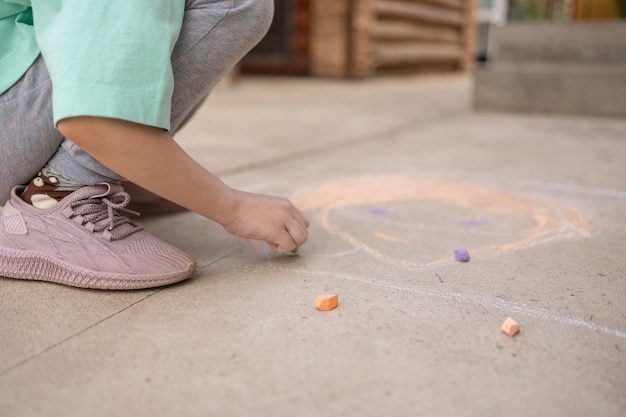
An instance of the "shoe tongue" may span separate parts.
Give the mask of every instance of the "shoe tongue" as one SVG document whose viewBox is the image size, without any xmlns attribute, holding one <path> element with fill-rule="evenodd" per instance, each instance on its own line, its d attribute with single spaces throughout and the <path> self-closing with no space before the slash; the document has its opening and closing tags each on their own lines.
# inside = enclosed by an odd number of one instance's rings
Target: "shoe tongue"
<svg viewBox="0 0 626 417">
<path fill-rule="evenodd" d="M 98 184 L 89 186 L 84 186 L 68 195 L 62 200 L 65 204 L 69 204 L 73 201 L 90 198 L 96 199 L 108 196 L 124 190 L 120 185 L 101 183 Z"/>
<path fill-rule="evenodd" d="M 98 190 L 103 190 L 99 193 L 95 194 L 90 197 L 95 198 L 99 198 L 104 197 L 120 192 L 124 191 L 123 187 L 119 185 L 106 183 L 100 183 L 93 186 L 95 191 L 95 187 L 98 187 Z"/>
</svg>

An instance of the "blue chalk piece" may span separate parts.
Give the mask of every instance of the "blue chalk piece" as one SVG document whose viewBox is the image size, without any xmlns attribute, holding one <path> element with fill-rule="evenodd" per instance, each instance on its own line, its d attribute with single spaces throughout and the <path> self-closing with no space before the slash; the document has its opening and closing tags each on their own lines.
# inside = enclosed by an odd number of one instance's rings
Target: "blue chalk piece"
<svg viewBox="0 0 626 417">
<path fill-rule="evenodd" d="M 455 258 L 456 260 L 460 262 L 468 262 L 470 259 L 470 255 L 468 251 L 464 249 L 456 249 L 454 250 Z"/>
</svg>

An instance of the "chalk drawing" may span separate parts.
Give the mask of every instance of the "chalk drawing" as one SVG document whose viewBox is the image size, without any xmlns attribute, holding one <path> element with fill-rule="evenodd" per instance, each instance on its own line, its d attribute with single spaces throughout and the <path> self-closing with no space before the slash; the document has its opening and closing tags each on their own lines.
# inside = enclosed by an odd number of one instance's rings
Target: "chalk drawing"
<svg viewBox="0 0 626 417">
<path fill-rule="evenodd" d="M 343 178 L 318 185 L 292 196 L 292 200 L 300 209 L 314 215 L 323 229 L 347 242 L 353 247 L 368 253 L 381 261 L 412 269 L 432 268 L 454 262 L 452 253 L 426 260 L 418 260 L 401 257 L 376 241 L 383 241 L 408 244 L 420 236 L 397 236 L 386 230 L 379 230 L 373 233 L 374 239 L 367 239 L 347 229 L 339 222 L 332 220 L 338 210 L 365 205 L 379 207 L 385 204 L 431 202 L 479 212 L 482 219 L 497 218 L 515 219 L 515 224 L 525 225 L 518 230 L 507 231 L 507 240 L 469 249 L 473 259 L 516 251 L 551 242 L 589 237 L 598 232 L 601 225 L 591 221 L 588 213 L 576 206 L 552 197 L 506 187 L 491 186 L 457 179 L 419 177 L 404 175 L 380 175 Z M 415 223 L 429 220 L 415 218 Z"/>
<path fill-rule="evenodd" d="M 558 193 L 579 194 L 583 195 L 615 199 L 626 200 L 626 191 L 588 186 L 577 185 L 553 182 L 533 180 L 527 180 L 514 177 L 499 176 L 495 178 L 489 175 L 485 176 L 479 174 L 460 171 L 445 170 L 434 174 L 441 177 L 462 179 L 471 176 L 474 180 L 485 184 L 489 184 L 499 186 L 503 184 L 511 187 L 515 187 L 530 190 L 548 191 Z"/>
<path fill-rule="evenodd" d="M 357 209 L 361 206 L 369 207 L 369 213 L 386 221 L 375 224 L 382 227 L 390 225 L 402 216 L 392 215 L 388 205 L 402 203 L 438 202 L 445 205 L 470 209 L 474 218 L 456 219 L 443 227 L 460 227 L 473 233 L 477 230 L 486 236 L 501 237 L 496 231 L 484 232 L 484 228 L 493 226 L 493 219 L 513 219 L 515 224 L 525 226 L 505 235 L 508 240 L 471 249 L 472 259 L 483 256 L 495 256 L 529 248 L 545 243 L 590 237 L 600 231 L 600 224 L 591 220 L 590 214 L 574 204 L 549 196 L 537 194 L 507 186 L 489 185 L 456 179 L 408 176 L 404 175 L 385 175 L 344 178 L 314 186 L 296 194 L 290 198 L 299 207 L 313 216 L 324 230 L 348 243 L 352 249 L 331 253 L 307 253 L 305 257 L 339 257 L 364 252 L 382 261 L 410 270 L 439 267 L 455 261 L 451 247 L 449 257 L 432 259 L 425 262 L 417 262 L 384 252 L 377 244 L 390 245 L 392 250 L 417 240 L 421 236 L 397 235 L 379 230 L 358 235 L 346 229 L 340 220 L 333 220 L 333 213 L 342 209 Z M 507 301 L 497 297 L 452 291 L 436 290 L 407 285 L 399 285 L 375 279 L 338 272 L 283 267 L 273 264 L 269 248 L 266 252 L 268 263 L 256 272 L 264 269 L 301 275 L 326 276 L 419 296 L 477 305 L 515 315 L 519 315 L 599 332 L 626 340 L 626 331 L 603 326 L 592 321 L 557 314 L 547 309 L 534 307 L 520 302 Z M 570 191 L 611 198 L 625 198 L 626 194 L 609 190 L 564 186 L 560 188 L 553 184 L 540 185 L 518 182 L 518 186 L 545 191 Z M 358 213 L 355 217 L 360 222 L 365 218 Z M 409 233 L 412 228 L 403 228 L 404 233 Z"/>
<path fill-rule="evenodd" d="M 547 309 L 534 307 L 521 303 L 506 301 L 496 297 L 455 292 L 438 291 L 408 286 L 400 286 L 377 280 L 363 278 L 343 273 L 316 271 L 305 269 L 297 269 L 276 267 L 270 264 L 269 267 L 274 270 L 297 274 L 317 275 L 328 276 L 345 280 L 358 282 L 405 293 L 411 293 L 422 296 L 479 305 L 490 308 L 500 310 L 509 314 L 522 315 L 538 319 L 550 321 L 566 325 L 583 328 L 604 333 L 612 336 L 626 339 L 626 331 L 611 328 L 589 321 L 556 314 Z"/>
<path fill-rule="evenodd" d="M 391 214 L 389 210 L 384 208 L 378 207 L 372 206 L 374 207 L 370 207 L 370 211 L 372 214 L 384 216 Z"/>
<path fill-rule="evenodd" d="M 351 255 L 355 253 L 359 252 L 360 248 L 353 248 L 348 250 L 336 252 L 322 253 L 307 253 L 306 257 L 313 257 L 332 258 L 345 257 L 343 256 Z"/>
<path fill-rule="evenodd" d="M 382 232 L 376 232 L 375 231 L 374 236 L 380 239 L 381 239 L 394 242 L 406 243 L 410 243 L 410 240 L 408 239 L 398 237 L 389 235 Z"/>
<path fill-rule="evenodd" d="M 397 236 L 381 231 L 357 236 L 331 217 L 334 211 L 341 209 L 369 206 L 372 214 L 377 215 L 390 213 L 389 208 L 382 208 L 385 204 L 413 202 L 436 201 L 455 207 L 471 208 L 473 212 L 479 212 L 479 218 L 457 220 L 446 227 L 473 226 L 462 228 L 474 230 L 493 225 L 491 218 L 516 217 L 525 220 L 517 223 L 526 226 L 518 230 L 514 230 L 508 241 L 472 249 L 472 258 L 502 254 L 525 249 L 550 242 L 587 238 L 599 232 L 601 224 L 591 221 L 589 213 L 577 206 L 555 198 L 505 186 L 486 185 L 456 179 L 389 175 L 345 178 L 317 185 L 292 196 L 292 201 L 303 210 L 314 215 L 323 229 L 349 243 L 352 249 L 329 254 L 306 253 L 306 256 L 345 256 L 360 252 L 366 252 L 378 259 L 403 268 L 414 269 L 432 268 L 455 262 L 451 251 L 450 258 L 436 258 L 426 262 L 417 262 L 382 252 L 375 242 L 382 241 L 389 245 L 411 245 L 411 236 Z M 507 301 L 497 297 L 452 291 L 434 290 L 407 285 L 397 285 L 379 280 L 344 273 L 278 266 L 272 263 L 272 258 L 268 256 L 268 263 L 263 267 L 298 275 L 326 276 L 419 296 L 478 305 L 502 311 L 508 314 L 519 315 L 599 332 L 626 339 L 626 331 L 615 329 L 586 320 L 557 314 L 547 309 L 534 307 L 523 303 Z M 623 198 L 622 194 L 608 190 L 584 189 L 579 187 L 574 191 L 614 198 Z M 552 186 L 538 187 L 543 190 L 552 190 Z M 362 236 L 370 236 L 371 241 L 363 239 Z M 387 221 L 392 216 L 384 216 Z"/>
<path fill-rule="evenodd" d="M 459 224 L 464 225 L 472 226 L 483 225 L 489 224 L 489 222 L 485 220 L 475 219 L 465 219 L 459 221 Z"/>
</svg>

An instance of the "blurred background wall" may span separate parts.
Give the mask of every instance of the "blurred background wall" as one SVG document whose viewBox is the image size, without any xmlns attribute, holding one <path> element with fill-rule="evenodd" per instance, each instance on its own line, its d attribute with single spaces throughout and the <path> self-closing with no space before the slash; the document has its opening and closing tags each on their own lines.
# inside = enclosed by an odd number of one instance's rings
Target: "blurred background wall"
<svg viewBox="0 0 626 417">
<path fill-rule="evenodd" d="M 625 0 L 517 0 L 507 2 L 506 20 L 479 23 L 478 60 L 482 62 L 477 66 L 474 76 L 475 107 L 479 109 L 554 114 L 615 117 L 626 118 L 626 21 L 623 17 L 626 11 Z"/>
<path fill-rule="evenodd" d="M 290 74 L 326 77 L 353 78 L 370 77 L 391 72 L 412 73 L 418 72 L 467 71 L 471 69 L 474 61 L 476 0 L 276 0 L 275 20 L 267 36 L 242 62 L 242 71 L 250 73 Z"/>
<path fill-rule="evenodd" d="M 350 78 L 362 78 L 394 73 L 454 72 L 471 71 L 476 61 L 483 62 L 488 60 L 494 49 L 496 28 L 520 22 L 573 22 L 613 20 L 626 16 L 626 0 L 275 0 L 275 18 L 267 35 L 261 42 L 243 61 L 239 69 L 245 73 L 252 73 Z"/>
</svg>

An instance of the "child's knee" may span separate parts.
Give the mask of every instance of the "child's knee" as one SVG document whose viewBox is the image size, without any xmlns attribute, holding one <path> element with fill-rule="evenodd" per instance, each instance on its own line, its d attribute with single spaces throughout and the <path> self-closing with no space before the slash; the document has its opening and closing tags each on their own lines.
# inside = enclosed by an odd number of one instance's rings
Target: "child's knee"
<svg viewBox="0 0 626 417">
<path fill-rule="evenodd" d="M 241 13 L 241 17 L 245 20 L 245 28 L 248 33 L 248 36 L 255 38 L 257 43 L 266 34 L 272 22 L 274 11 L 274 0 L 239 0 L 239 9 Z"/>
</svg>

